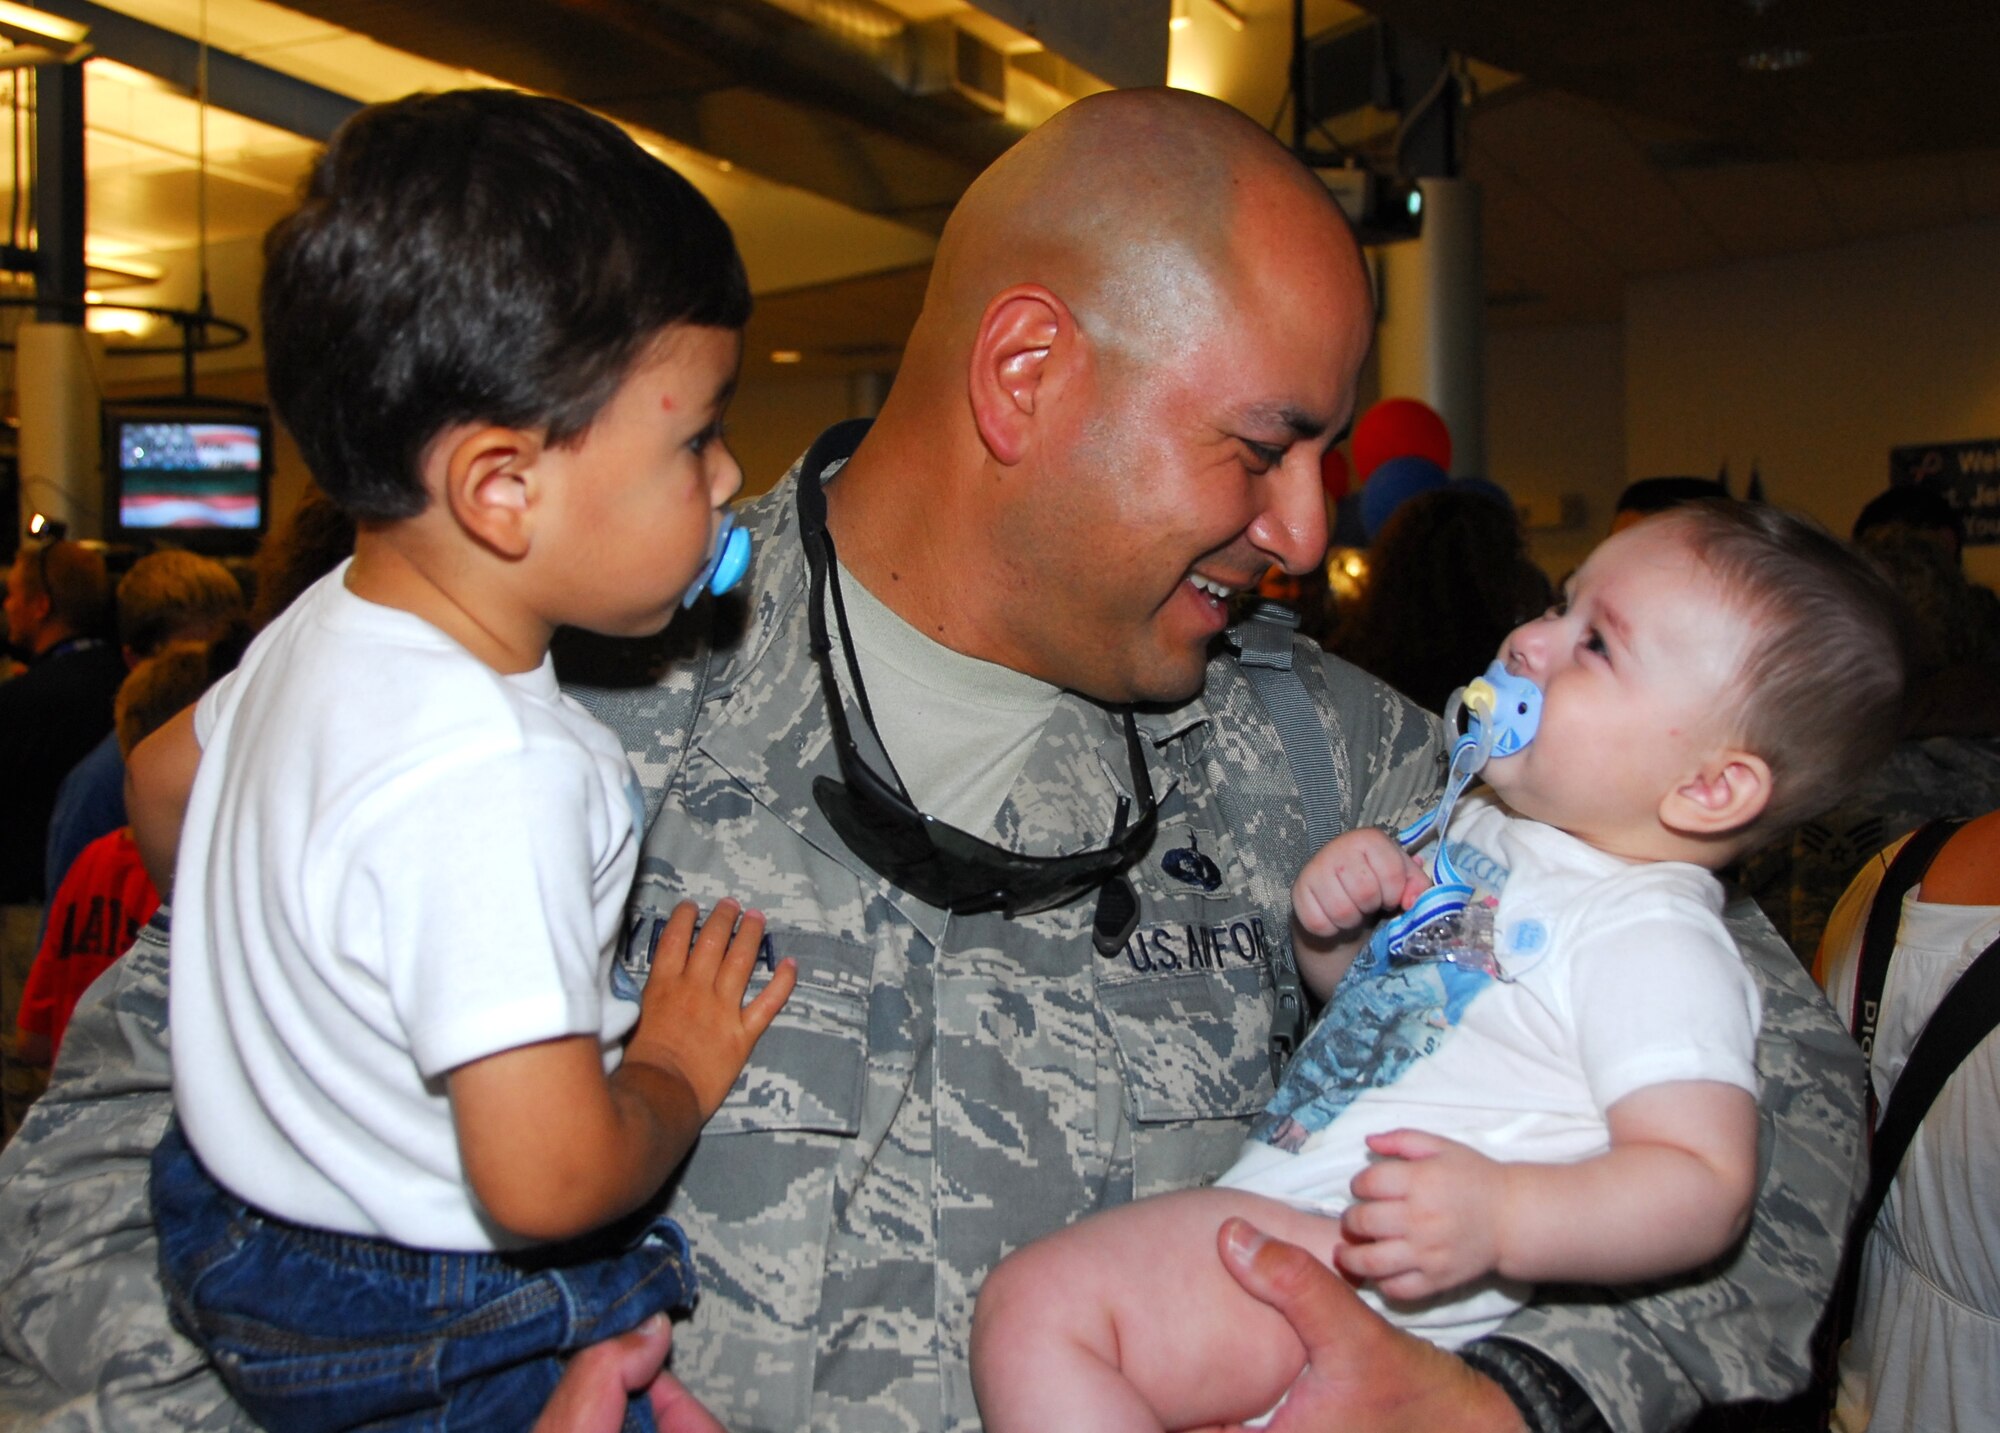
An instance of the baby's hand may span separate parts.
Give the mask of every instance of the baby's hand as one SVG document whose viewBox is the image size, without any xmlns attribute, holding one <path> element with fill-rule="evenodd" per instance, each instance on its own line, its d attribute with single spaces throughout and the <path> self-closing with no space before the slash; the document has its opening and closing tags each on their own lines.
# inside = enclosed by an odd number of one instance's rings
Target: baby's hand
<svg viewBox="0 0 2000 1433">
<path fill-rule="evenodd" d="M 743 998 L 762 943 L 764 920 L 758 911 L 741 912 L 737 902 L 723 899 L 695 933 L 697 907 L 682 901 L 674 910 L 653 951 L 651 972 L 643 991 L 641 1015 L 626 1051 L 626 1059 L 678 1071 L 694 1095 L 705 1122 L 722 1104 L 752 1050 L 796 985 L 796 965 L 790 958 L 780 962 L 765 988 L 746 1004 Z"/>
<path fill-rule="evenodd" d="M 1495 1270 L 1500 1260 L 1499 1237 L 1507 1191 L 1506 1166 L 1451 1140 L 1409 1129 L 1369 1136 L 1368 1147 L 1381 1158 L 1355 1178 L 1351 1188 L 1356 1200 L 1341 1219 L 1346 1241 L 1335 1252 L 1339 1268 L 1354 1276 L 1371 1280 L 1385 1297 L 1412 1300 L 1464 1284 Z"/>
<path fill-rule="evenodd" d="M 1407 909 L 1431 883 L 1425 872 L 1388 832 L 1372 826 L 1348 831 L 1330 841 L 1309 860 L 1295 883 L 1293 894 L 1294 915 L 1307 933 L 1321 938 L 1342 936 L 1358 931 L 1382 911 Z"/>
</svg>

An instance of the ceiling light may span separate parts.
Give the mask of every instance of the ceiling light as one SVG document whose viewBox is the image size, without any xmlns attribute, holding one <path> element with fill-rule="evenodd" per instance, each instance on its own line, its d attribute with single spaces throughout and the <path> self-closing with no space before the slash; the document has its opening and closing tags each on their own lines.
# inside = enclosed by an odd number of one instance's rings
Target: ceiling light
<svg viewBox="0 0 2000 1433">
<path fill-rule="evenodd" d="M 92 80 L 108 80 L 127 86 L 182 97 L 190 96 L 188 90 L 165 79 L 120 62 L 97 55 L 88 61 L 87 72 Z"/>
<path fill-rule="evenodd" d="M 61 17 L 6 0 L 0 0 L 0 36 L 11 42 L 10 48 L 0 52 L 0 69 L 15 69 L 44 64 L 64 64 L 82 60 L 91 52 L 87 43 L 88 27 Z"/>
<path fill-rule="evenodd" d="M 1182 31 L 1188 28 L 1191 22 L 1190 18 L 1187 12 L 1187 0 L 1172 0 L 1170 10 L 1169 27 L 1170 31 Z"/>
<path fill-rule="evenodd" d="M 164 277 L 164 270 L 156 265 L 122 257 L 108 258 L 94 252 L 86 252 L 87 278 L 93 290 L 155 285 Z"/>
<path fill-rule="evenodd" d="M 803 361 L 803 353 L 799 350 L 781 349 L 772 351 L 770 357 L 773 364 L 797 364 Z"/>
<path fill-rule="evenodd" d="M 870 0 L 815 0 L 811 7 L 812 18 L 825 28 L 865 41 L 886 41 L 901 33 L 907 22 L 895 11 Z"/>
<path fill-rule="evenodd" d="M 88 27 L 59 16 L 6 0 L 0 0 L 0 29 L 24 32 L 35 39 L 58 44 L 73 46 L 82 43 L 89 33 Z"/>
<path fill-rule="evenodd" d="M 153 328 L 153 315 L 115 305 L 88 303 L 84 314 L 86 331 L 99 334 L 122 334 L 132 338 L 142 336 Z"/>
</svg>

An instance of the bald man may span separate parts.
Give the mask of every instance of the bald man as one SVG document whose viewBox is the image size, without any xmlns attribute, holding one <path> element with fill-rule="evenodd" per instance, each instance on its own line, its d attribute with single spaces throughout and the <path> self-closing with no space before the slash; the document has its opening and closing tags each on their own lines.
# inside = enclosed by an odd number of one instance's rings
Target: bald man
<svg viewBox="0 0 2000 1433">
<path fill-rule="evenodd" d="M 640 979 L 667 910 L 734 894 L 766 912 L 770 957 L 797 961 L 799 987 L 668 1192 L 700 1261 L 701 1303 L 675 1338 L 674 1372 L 733 1430 L 968 1430 L 978 1427 L 966 1356 L 978 1284 L 1005 1252 L 1108 1204 L 1207 1181 L 1232 1160 L 1249 1119 L 1269 1099 L 1290 962 L 1289 885 L 1312 846 L 1279 732 L 1225 640 L 1227 599 L 1274 565 L 1296 573 L 1318 560 L 1326 540 L 1318 458 L 1348 421 L 1373 319 L 1360 254 L 1327 192 L 1251 122 L 1219 103 L 1181 92 L 1115 92 L 1079 102 L 1020 142 L 968 191 L 943 235 L 924 309 L 879 418 L 830 430 L 775 491 L 743 511 L 757 556 L 744 596 L 698 614 L 657 686 L 583 695 L 627 739 L 653 815 L 623 962 Z M 1629 1305 L 1552 1303 L 1529 1309 L 1460 1359 L 1404 1337 L 1240 1231 L 1230 1266 L 1298 1325 L 1314 1368 L 1274 1428 L 1462 1429 L 1671 1427 L 1707 1398 L 1776 1392 L 1798 1372 L 1854 1176 L 1860 1088 L 1834 1089 L 1824 1050 L 1793 1048 L 1794 1030 L 1823 1031 L 1803 972 L 1768 932 L 1746 946 L 1763 963 L 1773 1179 L 1796 1182 L 1720 1279 Z M 158 1406 L 227 1423 L 214 1386 L 143 1295 L 143 1209 L 107 1195 L 106 1147 L 165 1116 L 153 1092 L 163 961 L 142 941 L 99 1004 L 71 1024 L 101 1041 L 98 1086 L 57 1087 L 64 1119 L 27 1129 L 36 1152 L 1 1164 L 0 1291 L 0 1339 L 39 1394 L 55 1383 L 140 1427 Z M 1433 718 L 1307 643 L 1281 647 L 1303 709 L 1329 739 L 1339 824 L 1403 823 L 1435 796 L 1442 740 Z M 91 1203 L 61 1191 L 79 1169 L 93 1179 Z M 7 1231 L 32 1217 L 44 1235 L 26 1249 Z M 101 1335 L 112 1281 L 127 1292 Z"/>
<path fill-rule="evenodd" d="M 1323 186 L 1240 113 L 1189 93 L 1126 91 L 1079 102 L 1023 140 L 968 190 L 947 227 L 902 368 L 877 420 L 833 430 L 746 517 L 758 540 L 746 624 L 669 678 L 702 691 L 694 723 L 661 722 L 658 693 L 600 702 L 668 813 L 651 827 L 636 902 L 634 956 L 676 901 L 736 893 L 766 911 L 773 953 L 800 961 L 800 986 L 672 1193 L 703 1267 L 704 1300 L 678 1337 L 674 1368 L 732 1429 L 972 1429 L 978 1422 L 966 1365 L 971 1300 L 1001 1254 L 1106 1204 L 1203 1181 L 1228 1162 L 1271 1089 L 1272 988 L 1291 960 L 1288 885 L 1311 848 L 1281 741 L 1223 640 L 1226 600 L 1272 566 L 1299 573 L 1320 560 L 1326 539 L 1318 460 L 1349 421 L 1374 316 L 1356 243 Z M 1316 1304 L 1314 1329 L 1343 1320 L 1371 1358 L 1341 1376 L 1342 1427 L 1518 1428 L 1524 1406 L 1554 1426 L 1668 1427 L 1706 1398 L 1777 1393 L 1796 1383 L 1856 1171 L 1857 1125 L 1771 1141 L 1782 1175 L 1810 1186 L 1775 1202 L 1729 1278 L 1625 1309 L 1603 1302 L 1533 1308 L 1462 1362 L 1390 1334 L 1356 1306 Z M 1292 654 L 1333 754 L 1345 824 L 1402 823 L 1435 797 L 1440 739 L 1433 721 L 1371 679 L 1301 643 Z M 1766 929 L 1751 944 L 1764 963 L 1771 1108 L 1859 1111 L 1858 1063 L 1836 1100 L 1786 1036 L 1830 1027 L 1796 961 Z M 1119 925 L 1102 876 L 1039 899 L 1032 864 L 1106 851 L 1136 900 L 1136 923 Z M 1307 1396 L 1274 1427 L 1324 1428 Z M 873 773 L 905 800 L 858 800 Z M 1143 777 L 1128 758 L 1126 720 L 1139 731 Z M 1402 1423 L 1367 1416 L 1396 1401 Z"/>
</svg>

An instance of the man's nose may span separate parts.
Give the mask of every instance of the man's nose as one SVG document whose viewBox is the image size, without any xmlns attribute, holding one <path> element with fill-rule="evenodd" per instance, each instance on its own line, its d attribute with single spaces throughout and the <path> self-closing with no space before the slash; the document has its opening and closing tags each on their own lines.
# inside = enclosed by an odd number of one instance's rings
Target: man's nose
<svg viewBox="0 0 2000 1433">
<path fill-rule="evenodd" d="M 1268 480 L 1268 502 L 1248 528 L 1249 541 L 1287 572 L 1296 575 L 1310 570 L 1324 558 L 1328 540 L 1325 500 L 1320 482 L 1318 452 L 1306 443 L 1294 443 Z"/>
</svg>

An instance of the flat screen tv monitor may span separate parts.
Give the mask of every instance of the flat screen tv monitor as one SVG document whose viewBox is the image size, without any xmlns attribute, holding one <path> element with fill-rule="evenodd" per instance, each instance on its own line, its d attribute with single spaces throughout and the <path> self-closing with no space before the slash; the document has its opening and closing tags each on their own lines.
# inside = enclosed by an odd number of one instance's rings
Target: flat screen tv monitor
<svg viewBox="0 0 2000 1433">
<path fill-rule="evenodd" d="M 104 426 L 107 536 L 126 541 L 162 540 L 207 551 L 248 553 L 268 526 L 272 431 L 267 409 L 252 405 L 190 405 L 183 401 L 172 406 L 141 403 L 106 404 Z"/>
</svg>

